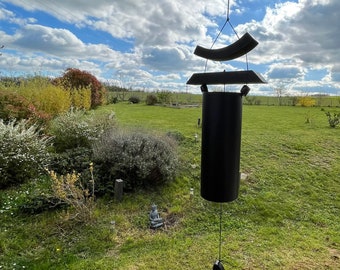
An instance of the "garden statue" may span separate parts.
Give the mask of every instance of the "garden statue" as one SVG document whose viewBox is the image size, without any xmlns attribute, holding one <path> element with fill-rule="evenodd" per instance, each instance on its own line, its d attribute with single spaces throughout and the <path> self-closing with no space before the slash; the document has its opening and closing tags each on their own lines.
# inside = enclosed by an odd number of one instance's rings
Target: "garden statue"
<svg viewBox="0 0 340 270">
<path fill-rule="evenodd" d="M 150 224 L 150 228 L 155 229 L 160 227 L 164 225 L 163 219 L 160 216 L 157 209 L 157 205 L 153 204 L 152 206 L 152 210 L 150 212 L 149 216 Z"/>
</svg>

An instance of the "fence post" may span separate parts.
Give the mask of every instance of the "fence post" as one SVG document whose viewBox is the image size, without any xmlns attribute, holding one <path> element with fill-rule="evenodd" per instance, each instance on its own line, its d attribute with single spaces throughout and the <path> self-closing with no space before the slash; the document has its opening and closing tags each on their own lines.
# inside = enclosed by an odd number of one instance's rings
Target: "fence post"
<svg viewBox="0 0 340 270">
<path fill-rule="evenodd" d="M 114 198 L 116 202 L 121 202 L 123 197 L 123 187 L 124 183 L 122 179 L 116 179 L 115 182 L 114 194 Z"/>
</svg>

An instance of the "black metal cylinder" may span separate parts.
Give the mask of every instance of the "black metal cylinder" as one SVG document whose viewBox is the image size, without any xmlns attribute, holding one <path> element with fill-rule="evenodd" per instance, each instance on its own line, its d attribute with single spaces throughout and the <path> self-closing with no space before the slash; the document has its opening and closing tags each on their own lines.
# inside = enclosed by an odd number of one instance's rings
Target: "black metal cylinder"
<svg viewBox="0 0 340 270">
<path fill-rule="evenodd" d="M 215 202 L 230 202 L 234 200 L 238 197 L 240 178 L 240 160 L 242 109 L 242 97 L 240 93 L 230 92 L 204 92 L 203 97 L 202 124 L 202 139 L 201 162 L 201 195 L 204 199 Z"/>
</svg>

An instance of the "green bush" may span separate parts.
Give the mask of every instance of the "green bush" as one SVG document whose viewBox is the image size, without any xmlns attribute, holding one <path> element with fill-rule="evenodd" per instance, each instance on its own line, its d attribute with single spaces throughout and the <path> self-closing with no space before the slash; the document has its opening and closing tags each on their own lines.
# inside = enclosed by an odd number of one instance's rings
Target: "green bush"
<svg viewBox="0 0 340 270">
<path fill-rule="evenodd" d="M 169 91 L 160 91 L 162 92 L 157 92 L 157 97 L 159 102 L 164 105 L 164 104 L 168 104 L 172 102 L 171 101 L 172 93 Z"/>
<path fill-rule="evenodd" d="M 94 118 L 93 116 L 88 114 L 83 110 L 71 110 L 68 112 L 60 115 L 51 121 L 49 131 L 54 136 L 53 140 L 53 144 L 56 152 L 60 153 L 64 152 L 69 149 L 74 149 L 80 147 L 90 148 L 93 141 L 106 129 L 114 124 L 114 118 L 109 116 L 103 115 L 102 118 L 98 117 Z"/>
<path fill-rule="evenodd" d="M 53 171 L 59 175 L 65 175 L 73 173 L 74 171 L 80 174 L 79 176 L 79 180 L 86 188 L 89 181 L 87 180 L 91 178 L 91 174 L 89 169 L 93 154 L 91 149 L 84 147 L 76 147 L 78 148 L 68 149 L 61 153 L 53 153 L 51 159 L 49 170 Z"/>
<path fill-rule="evenodd" d="M 65 175 L 68 173 L 72 173 L 72 170 L 82 174 L 88 179 L 89 177 L 89 165 L 92 160 L 92 150 L 86 147 L 76 147 L 78 148 L 68 149 L 61 153 L 56 153 L 52 154 L 51 160 L 50 164 L 49 169 L 54 171 L 60 175 Z"/>
<path fill-rule="evenodd" d="M 146 100 L 146 104 L 149 105 L 154 105 L 156 104 L 158 100 L 156 95 L 152 94 L 148 94 L 150 95 L 147 95 Z"/>
<path fill-rule="evenodd" d="M 115 124 L 115 120 L 112 113 L 109 115 L 94 116 L 82 110 L 72 110 L 59 116 L 52 121 L 49 131 L 53 136 L 53 142 L 55 153 L 51 154 L 51 160 L 49 168 L 60 175 L 65 175 L 73 172 L 74 171 L 81 174 L 79 178 L 85 185 L 90 176 L 89 165 L 92 160 L 92 143 L 106 130 L 113 127 Z"/>
<path fill-rule="evenodd" d="M 166 135 L 171 138 L 178 142 L 180 142 L 184 141 L 185 137 L 181 132 L 177 131 L 168 131 Z"/>
<path fill-rule="evenodd" d="M 108 104 L 114 104 L 118 103 L 118 97 L 116 96 L 111 96 L 113 95 L 109 96 L 108 100 Z"/>
<path fill-rule="evenodd" d="M 66 208 L 67 204 L 54 196 L 52 188 L 52 182 L 49 176 L 41 177 L 33 181 L 27 183 L 21 186 L 20 189 L 16 189 L 16 193 L 14 205 L 11 210 L 16 210 L 20 213 L 27 214 L 37 214 L 46 211 L 54 210 L 62 208 Z"/>
<path fill-rule="evenodd" d="M 8 187 L 8 186 L 20 184 L 28 180 L 36 178 L 43 172 L 45 167 L 49 164 L 50 157 L 48 153 L 48 148 L 50 144 L 50 139 L 41 135 L 41 130 L 35 125 L 29 125 L 26 119 L 19 121 L 13 120 L 6 124 L 1 119 L 0 121 L 0 189 Z"/>
<path fill-rule="evenodd" d="M 333 128 L 336 128 L 340 123 L 340 113 L 333 113 L 333 115 L 329 112 L 327 112 L 325 113 L 328 119 L 329 126 Z"/>
<path fill-rule="evenodd" d="M 91 144 L 91 138 L 95 135 L 95 131 L 91 130 L 90 126 L 84 119 L 85 112 L 80 110 L 72 110 L 60 115 L 53 120 L 50 125 L 50 131 L 53 136 L 53 145 L 57 153 L 63 152 L 69 149 L 73 149 L 79 147 L 84 147 L 89 148 Z"/>
<path fill-rule="evenodd" d="M 137 96 L 132 96 L 127 100 L 131 103 L 136 104 L 140 103 L 140 98 Z"/>
<path fill-rule="evenodd" d="M 98 172 L 99 176 L 97 183 L 102 191 L 106 192 L 110 192 L 114 185 L 114 180 L 119 178 L 124 180 L 126 189 L 134 189 L 140 187 L 148 187 L 158 185 L 172 179 L 175 175 L 177 164 L 177 155 L 174 141 L 167 137 L 158 136 L 139 131 L 132 132 L 112 130 L 102 134 L 100 139 L 95 143 L 93 148 L 95 167 L 99 168 Z"/>
</svg>

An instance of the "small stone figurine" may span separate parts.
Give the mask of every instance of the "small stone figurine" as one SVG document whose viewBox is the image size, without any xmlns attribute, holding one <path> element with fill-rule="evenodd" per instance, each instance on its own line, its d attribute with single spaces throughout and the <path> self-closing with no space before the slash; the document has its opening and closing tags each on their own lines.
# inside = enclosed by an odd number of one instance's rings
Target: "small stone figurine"
<svg viewBox="0 0 340 270">
<path fill-rule="evenodd" d="M 152 206 L 152 210 L 150 212 L 149 216 L 150 224 L 150 228 L 152 229 L 156 229 L 164 225 L 163 219 L 160 216 L 157 209 L 157 205 L 153 204 Z"/>
</svg>

